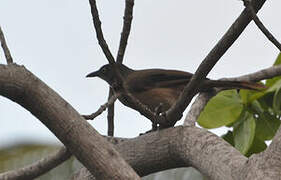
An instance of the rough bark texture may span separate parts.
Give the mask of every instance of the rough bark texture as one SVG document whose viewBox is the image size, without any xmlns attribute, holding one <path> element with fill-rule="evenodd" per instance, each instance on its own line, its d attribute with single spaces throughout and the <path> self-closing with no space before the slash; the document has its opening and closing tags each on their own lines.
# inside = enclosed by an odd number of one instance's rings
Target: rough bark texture
<svg viewBox="0 0 281 180">
<path fill-rule="evenodd" d="M 239 179 L 241 169 L 248 159 L 242 155 L 233 147 L 219 137 L 203 129 L 196 127 L 178 126 L 180 127 L 171 128 L 143 135 L 139 137 L 125 140 L 115 145 L 115 149 L 120 152 L 124 158 L 135 170 L 140 176 L 145 176 L 155 172 L 157 172 L 168 169 L 180 167 L 189 167 L 191 166 L 196 168 L 201 172 L 212 179 L 221 180 L 226 180 Z M 82 169 L 75 175 L 75 179 L 93 179 L 90 173 Z"/>
<path fill-rule="evenodd" d="M 249 160 L 245 166 L 245 168 L 243 169 L 241 177 L 244 179 L 262 180 L 266 179 L 270 180 L 274 179 L 280 179 L 281 175 L 281 130 L 280 127 L 269 147 L 263 152 L 259 154 L 255 154 L 250 157 Z"/>
<path fill-rule="evenodd" d="M 9 65 L 0 65 L 0 94 L 16 102 L 28 110 L 52 131 L 60 140 L 77 158 L 84 166 L 88 168 L 93 175 L 99 179 L 139 179 L 131 167 L 122 159 L 117 151 L 88 123 L 80 115 L 75 109 L 45 84 L 22 66 L 11 64 Z"/>
</svg>

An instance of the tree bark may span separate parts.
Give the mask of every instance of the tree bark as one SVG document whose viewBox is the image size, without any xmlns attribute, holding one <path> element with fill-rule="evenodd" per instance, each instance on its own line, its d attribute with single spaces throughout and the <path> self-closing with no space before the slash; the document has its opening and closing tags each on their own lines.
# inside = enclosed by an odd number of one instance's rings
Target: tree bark
<svg viewBox="0 0 281 180">
<path fill-rule="evenodd" d="M 147 134 L 131 139 L 126 139 L 115 145 L 115 149 L 120 152 L 122 156 L 135 170 L 140 176 L 144 176 L 164 170 L 182 167 L 194 167 L 211 179 L 222 180 L 226 180 L 239 179 L 241 171 L 248 159 L 221 138 L 203 129 L 197 127 L 179 126 L 180 127 L 171 128 Z M 82 169 L 76 174 L 74 179 L 92 179 L 91 174 Z"/>
<path fill-rule="evenodd" d="M 51 130 L 56 136 L 67 148 L 70 152 L 76 156 L 79 161 L 96 177 L 99 179 L 140 179 L 138 176 L 113 147 L 110 143 L 109 143 L 83 118 L 80 115 L 73 107 L 64 100 L 55 92 L 40 80 L 22 66 L 14 64 L 8 65 L 0 65 L 0 94 L 14 101 L 22 106 L 29 111 Z"/>
</svg>

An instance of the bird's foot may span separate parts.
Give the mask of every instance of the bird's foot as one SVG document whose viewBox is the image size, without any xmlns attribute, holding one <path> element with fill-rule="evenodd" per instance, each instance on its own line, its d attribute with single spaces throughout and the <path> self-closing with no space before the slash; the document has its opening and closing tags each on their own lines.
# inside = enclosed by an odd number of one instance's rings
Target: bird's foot
<svg viewBox="0 0 281 180">
<path fill-rule="evenodd" d="M 143 133 L 140 133 L 139 136 L 141 136 L 149 133 L 154 132 L 159 130 L 159 128 L 155 129 L 151 128 L 153 129 L 147 131 Z"/>
<path fill-rule="evenodd" d="M 143 133 L 140 133 L 139 136 L 152 132 L 159 130 L 159 128 L 158 124 L 153 123 L 152 125 L 152 129 Z"/>
</svg>

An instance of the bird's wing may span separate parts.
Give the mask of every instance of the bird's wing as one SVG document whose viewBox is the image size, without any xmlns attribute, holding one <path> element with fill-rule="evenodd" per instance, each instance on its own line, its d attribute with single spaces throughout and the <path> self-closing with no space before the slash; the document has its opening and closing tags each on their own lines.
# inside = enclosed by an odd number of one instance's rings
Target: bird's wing
<svg viewBox="0 0 281 180">
<path fill-rule="evenodd" d="M 129 88 L 129 90 L 136 91 L 142 91 L 151 89 L 156 88 L 175 88 L 179 86 L 183 86 L 187 84 L 192 76 L 192 74 L 187 72 L 173 70 L 153 69 L 150 69 L 146 70 L 142 70 L 136 71 L 128 76 L 126 82 Z"/>
</svg>

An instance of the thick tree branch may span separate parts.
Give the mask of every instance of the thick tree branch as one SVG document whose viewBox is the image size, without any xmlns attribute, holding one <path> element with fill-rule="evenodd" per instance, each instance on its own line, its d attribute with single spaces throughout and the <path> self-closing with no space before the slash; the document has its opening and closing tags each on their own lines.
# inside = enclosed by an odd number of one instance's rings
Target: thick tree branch
<svg viewBox="0 0 281 180">
<path fill-rule="evenodd" d="M 263 160 L 259 163 L 262 164 L 264 167 L 264 173 L 267 174 L 272 174 L 276 177 L 281 177 L 281 170 L 280 172 L 281 166 L 281 129 L 280 127 L 276 134 L 272 141 L 272 142 L 269 146 L 265 151 L 263 156 Z"/>
<path fill-rule="evenodd" d="M 183 112 L 186 108 L 192 99 L 194 95 L 198 92 L 198 88 L 201 81 L 204 79 L 214 66 L 228 49 L 235 41 L 240 35 L 249 23 L 251 21 L 251 17 L 246 9 L 245 9 L 232 25 L 229 29 L 215 46 L 206 57 L 202 62 L 188 84 L 185 87 L 183 92 L 180 96 L 175 104 L 167 111 L 165 115 L 167 120 L 172 122 L 178 121 L 181 117 Z M 264 4 L 265 0 L 253 0 L 254 9 L 259 10 L 263 4 Z"/>
<path fill-rule="evenodd" d="M 0 27 L 0 39 L 2 48 L 4 52 L 6 58 L 7 64 L 9 64 L 13 63 L 13 59 L 11 55 L 5 39 L 4 34 L 1 28 L 1 25 Z"/>
<path fill-rule="evenodd" d="M 54 168 L 62 163 L 71 157 L 71 153 L 64 147 L 61 148 L 61 149 L 54 153 L 32 164 L 19 169 L 10 171 L 0 174 L 0 179 L 11 179 L 15 180 L 28 179 L 33 179 L 38 177 L 44 174 L 50 170 Z"/>
<path fill-rule="evenodd" d="M 211 98 L 221 91 L 221 89 L 217 88 L 214 91 L 206 93 L 200 93 L 200 94 L 196 99 L 192 105 L 185 119 L 184 124 L 186 126 L 194 125 L 198 118 L 200 114 L 203 110 L 206 105 Z M 241 76 L 233 78 L 224 78 L 224 80 L 243 81 L 257 82 L 265 79 L 269 79 L 277 76 L 281 76 L 281 66 L 274 66 L 267 68 L 256 72 Z"/>
<path fill-rule="evenodd" d="M 219 137 L 203 129 L 196 127 L 186 127 L 178 126 L 180 127 L 171 128 L 143 135 L 136 138 L 125 140 L 121 143 L 115 144 L 115 149 L 122 154 L 125 159 L 135 170 L 140 176 L 145 176 L 149 174 L 172 168 L 185 167 L 189 167 L 191 166 L 196 168 L 212 179 L 220 180 L 231 179 L 236 179 L 233 177 L 239 177 L 239 172 L 248 159 L 242 155 L 233 147 Z M 81 179 L 91 179 L 89 175 L 85 177 L 85 173 L 80 174 Z M 76 179 L 79 179 L 76 175 Z"/>
<path fill-rule="evenodd" d="M 260 20 L 256 14 L 255 9 L 253 8 L 251 0 L 243 0 L 245 6 L 249 11 L 251 15 L 251 16 L 255 23 L 258 27 L 268 39 L 269 40 L 279 49 L 280 52 L 281 50 L 281 45 L 278 41 L 270 32 L 263 24 Z"/>
<path fill-rule="evenodd" d="M 140 179 L 131 168 L 121 157 L 117 151 L 91 126 L 87 123 L 73 107 L 65 101 L 56 93 L 40 80 L 22 66 L 12 64 L 7 66 L 3 65 L 0 65 L 0 94 L 14 101 L 24 107 L 40 120 L 44 124 L 46 125 L 77 159 L 86 167 L 87 167 L 92 174 L 99 179 Z"/>
</svg>

